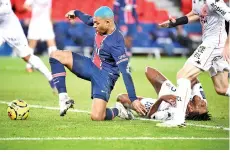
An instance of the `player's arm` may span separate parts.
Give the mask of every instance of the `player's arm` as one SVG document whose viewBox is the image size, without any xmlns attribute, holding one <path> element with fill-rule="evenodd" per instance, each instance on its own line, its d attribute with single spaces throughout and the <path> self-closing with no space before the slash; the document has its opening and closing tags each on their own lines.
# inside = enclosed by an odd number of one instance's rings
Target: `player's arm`
<svg viewBox="0 0 230 154">
<path fill-rule="evenodd" d="M 125 55 L 125 50 L 124 39 L 122 38 L 118 38 L 117 42 L 111 43 L 111 48 L 110 46 L 109 51 L 111 51 L 111 54 L 114 59 L 115 60 L 118 67 L 123 77 L 123 81 L 124 81 L 129 98 L 132 103 L 133 108 L 139 113 L 140 113 L 143 115 L 145 115 L 147 111 L 146 111 L 145 107 L 137 98 L 133 82 L 132 77 L 130 73 L 127 68 L 128 68 L 128 58 L 126 54 Z M 121 37 L 123 36 L 118 36 Z"/>
<path fill-rule="evenodd" d="M 161 105 L 162 101 L 164 101 L 172 105 L 173 107 L 176 103 L 176 96 L 172 95 L 164 95 L 160 97 L 152 106 L 147 114 L 147 117 L 150 118 L 152 117 L 150 116 L 157 112 L 160 105 Z"/>
<path fill-rule="evenodd" d="M 199 15 L 196 14 L 192 11 L 186 15 L 179 18 L 175 19 L 171 17 L 169 18 L 170 19 L 164 22 L 159 24 L 160 27 L 165 28 L 170 28 L 175 27 L 179 25 L 182 25 L 190 23 L 198 20 L 199 19 Z"/>
<path fill-rule="evenodd" d="M 72 10 L 68 12 L 65 16 L 67 18 L 71 21 L 75 19 L 77 17 L 83 22 L 89 26 L 93 26 L 93 17 L 78 10 Z"/>
<path fill-rule="evenodd" d="M 131 103 L 132 104 L 131 100 L 129 98 L 128 94 L 119 94 L 117 97 L 117 102 L 121 102 L 119 103 L 124 104 L 122 105 L 133 110 L 136 110 L 132 107 Z M 143 97 L 138 96 L 138 100 L 144 99 L 143 98 Z"/>
<path fill-rule="evenodd" d="M 230 20 L 230 9 L 223 0 L 211 0 L 207 1 L 207 3 L 209 7 L 210 8 L 220 15 L 221 16 L 227 21 L 229 22 Z"/>
</svg>

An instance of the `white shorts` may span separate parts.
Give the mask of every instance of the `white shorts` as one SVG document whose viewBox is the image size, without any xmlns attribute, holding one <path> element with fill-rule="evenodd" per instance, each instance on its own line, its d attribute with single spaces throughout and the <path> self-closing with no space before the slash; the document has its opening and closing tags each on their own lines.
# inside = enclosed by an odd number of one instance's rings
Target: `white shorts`
<svg viewBox="0 0 230 154">
<path fill-rule="evenodd" d="M 3 22 L 1 22 L 0 27 L 0 40 L 1 42 L 5 42 L 9 44 L 12 47 L 16 49 L 16 54 L 20 57 L 25 57 L 31 54 L 32 52 L 31 48 L 28 45 L 28 44 L 27 40 L 20 23 L 17 17 L 12 13 L 13 14 L 8 15 L 8 19 Z"/>
<path fill-rule="evenodd" d="M 164 95 L 176 95 L 176 87 L 168 80 L 166 81 L 162 84 L 162 85 L 158 95 L 158 99 L 159 98 Z"/>
<path fill-rule="evenodd" d="M 28 34 L 28 39 L 36 40 L 40 40 L 44 41 L 54 39 L 55 37 L 54 31 L 53 30 L 53 26 L 51 22 L 52 21 L 40 21 L 42 22 L 38 21 L 40 20 L 36 21 L 31 20 L 29 27 Z"/>
<path fill-rule="evenodd" d="M 216 48 L 206 43 L 202 43 L 195 51 L 186 62 L 187 63 L 189 63 L 199 68 L 203 71 L 209 71 L 210 75 L 213 76 L 217 75 L 218 72 L 229 71 L 230 69 L 230 67 L 228 63 L 223 58 L 221 54 L 222 54 L 224 48 Z"/>
</svg>

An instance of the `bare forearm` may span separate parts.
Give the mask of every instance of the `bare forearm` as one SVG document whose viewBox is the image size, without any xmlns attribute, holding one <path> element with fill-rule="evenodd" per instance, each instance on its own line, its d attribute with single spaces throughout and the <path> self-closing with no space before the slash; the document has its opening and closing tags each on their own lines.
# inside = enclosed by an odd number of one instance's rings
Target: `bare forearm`
<svg viewBox="0 0 230 154">
<path fill-rule="evenodd" d="M 185 15 L 189 18 L 188 19 L 189 23 L 196 21 L 199 19 L 199 16 L 197 15 L 192 11 L 189 13 Z"/>
</svg>

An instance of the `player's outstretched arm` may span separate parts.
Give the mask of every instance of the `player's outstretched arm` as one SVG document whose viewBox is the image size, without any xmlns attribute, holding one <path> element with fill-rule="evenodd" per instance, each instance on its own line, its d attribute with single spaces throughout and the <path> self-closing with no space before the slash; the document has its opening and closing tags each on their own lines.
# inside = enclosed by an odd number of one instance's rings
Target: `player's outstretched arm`
<svg viewBox="0 0 230 154">
<path fill-rule="evenodd" d="M 171 17 L 168 18 L 170 19 L 164 22 L 159 24 L 159 27 L 164 28 L 170 28 L 175 27 L 179 25 L 182 25 L 190 23 L 198 20 L 199 18 L 198 14 L 197 16 L 192 10 L 191 12 L 184 16 L 179 18 L 175 19 Z"/>
<path fill-rule="evenodd" d="M 93 17 L 87 14 L 85 14 L 82 12 L 78 10 L 73 10 L 69 11 L 68 13 L 66 13 L 65 17 L 71 21 L 75 19 L 77 17 L 82 21 L 89 26 L 93 26 Z"/>
<path fill-rule="evenodd" d="M 124 104 L 122 105 L 133 110 L 135 110 L 131 104 L 132 104 L 132 103 L 129 98 L 128 94 L 119 94 L 117 97 L 117 102 L 121 102 L 119 103 Z M 144 99 L 143 98 L 143 97 L 138 96 L 138 100 Z"/>
</svg>

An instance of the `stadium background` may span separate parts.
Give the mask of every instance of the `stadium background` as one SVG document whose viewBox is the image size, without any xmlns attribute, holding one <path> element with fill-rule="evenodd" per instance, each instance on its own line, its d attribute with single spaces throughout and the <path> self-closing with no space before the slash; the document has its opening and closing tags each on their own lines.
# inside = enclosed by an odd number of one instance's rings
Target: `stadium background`
<svg viewBox="0 0 230 154">
<path fill-rule="evenodd" d="M 187 13 L 191 10 L 191 0 L 143 0 L 137 0 L 137 12 L 139 21 L 142 28 L 142 32 L 134 31 L 133 34 L 133 53 L 154 55 L 158 57 L 163 54 L 171 56 L 174 55 L 184 55 L 189 54 L 190 50 L 194 50 L 201 40 L 201 33 L 202 31 L 199 22 L 184 26 L 183 28 L 186 40 L 177 39 L 177 31 L 175 28 L 167 29 L 158 29 L 157 24 L 168 19 L 169 15 L 173 17 L 179 17 Z M 58 49 L 70 49 L 74 51 L 85 52 L 86 56 L 90 52 L 93 45 L 94 29 L 84 26 L 83 23 L 78 20 L 73 24 L 68 23 L 64 16 L 67 11 L 74 9 L 78 9 L 88 14 L 93 15 L 93 13 L 99 6 L 106 5 L 113 9 L 113 4 L 114 0 L 84 0 L 84 4 L 79 0 L 53 0 L 52 5 L 52 18 L 56 39 Z M 21 21 L 25 34 L 27 35 L 29 21 L 31 16 L 30 12 L 23 11 L 23 4 L 25 0 L 11 0 L 14 11 Z M 12 49 L 6 44 L 0 48 L 0 55 L 12 55 Z M 40 42 L 34 54 L 43 54 L 46 49 L 46 43 Z"/>
<path fill-rule="evenodd" d="M 9 46 L 5 44 L 0 49 L 0 112 L 0 149 L 106 149 L 194 149 L 229 149 L 229 99 L 225 97 L 217 95 L 214 89 L 208 73 L 202 74 L 199 79 L 203 85 L 209 103 L 208 108 L 212 116 L 212 121 L 187 121 L 188 126 L 184 129 L 158 128 L 155 126 L 156 122 L 139 120 L 127 121 L 121 120 L 117 118 L 112 121 L 100 122 L 95 122 L 90 120 L 90 116 L 85 112 L 81 113 L 76 110 L 70 110 L 65 118 L 60 118 L 58 114 L 58 98 L 52 94 L 46 80 L 37 72 L 29 74 L 25 72 L 25 64 L 21 59 L 11 58 L 12 50 Z M 170 36 L 177 31 L 175 28 L 169 29 L 157 29 L 157 24 L 167 19 L 169 14 L 174 17 L 178 17 L 191 11 L 191 0 L 137 0 L 137 9 L 138 15 L 143 31 L 134 33 L 134 46 L 133 50 L 136 55 L 145 55 L 143 56 L 134 56 L 131 60 L 133 70 L 132 74 L 136 89 L 138 95 L 149 97 L 157 97 L 151 86 L 146 79 L 144 73 L 146 66 L 154 67 L 158 69 L 174 83 L 176 82 L 176 73 L 186 61 L 186 57 L 163 57 L 160 59 L 147 58 L 147 55 L 151 56 L 168 55 L 166 45 L 162 45 L 160 40 L 165 40 L 172 39 L 168 47 L 173 49 L 173 56 L 182 55 L 188 56 L 190 49 L 196 48 L 201 40 L 201 27 L 199 22 L 187 25 L 183 28 L 187 33 L 187 37 L 192 41 L 191 46 L 184 46 Z M 78 9 L 92 15 L 96 8 L 102 5 L 113 7 L 113 0 L 53 0 L 52 18 L 55 32 L 57 45 L 59 49 L 69 49 L 86 54 L 90 51 L 93 43 L 94 30 L 84 25 L 78 20 L 75 24 L 71 25 L 64 17 L 65 13 L 72 9 Z M 90 83 L 78 79 L 67 70 L 67 85 L 69 94 L 76 102 L 75 109 L 86 111 L 90 111 L 91 107 L 90 92 Z M 11 121 L 7 116 L 6 107 L 6 103 L 19 98 L 24 100 L 31 106 L 28 120 L 24 121 Z M 30 13 L 23 13 L 22 8 L 24 0 L 12 0 L 13 7 L 22 24 L 26 34 L 30 17 Z M 121 77 L 117 83 L 112 93 L 108 106 L 113 107 L 117 94 L 122 93 L 126 91 Z M 46 54 L 45 42 L 42 42 L 38 45 L 36 54 Z M 161 31 L 158 36 L 162 39 L 153 38 L 152 34 L 157 31 Z M 42 59 L 48 67 L 48 57 L 44 56 Z"/>
</svg>

